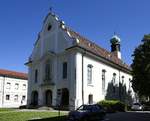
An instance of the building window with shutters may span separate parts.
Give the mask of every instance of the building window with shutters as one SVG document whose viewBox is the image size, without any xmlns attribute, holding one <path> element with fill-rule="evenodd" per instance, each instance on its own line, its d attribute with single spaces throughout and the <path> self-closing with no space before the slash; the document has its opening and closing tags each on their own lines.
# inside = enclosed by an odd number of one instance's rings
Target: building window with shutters
<svg viewBox="0 0 150 121">
<path fill-rule="evenodd" d="M 26 100 L 26 96 L 24 94 L 22 97 L 22 101 L 25 101 Z"/>
<path fill-rule="evenodd" d="M 18 95 L 15 95 L 14 97 L 14 101 L 17 102 L 18 100 Z"/>
<path fill-rule="evenodd" d="M 6 100 L 10 100 L 10 95 L 6 95 Z"/>
<path fill-rule="evenodd" d="M 19 88 L 19 84 L 17 83 L 15 83 L 15 89 L 18 90 Z"/>
<path fill-rule="evenodd" d="M 67 62 L 63 62 L 63 69 L 62 76 L 63 74 L 63 79 L 66 79 L 67 77 Z"/>
<path fill-rule="evenodd" d="M 11 83 L 9 82 L 7 82 L 6 87 L 8 89 L 12 88 L 11 87 Z"/>
<path fill-rule="evenodd" d="M 106 93 L 105 92 L 105 82 L 106 84 L 105 80 L 106 81 L 105 77 L 105 73 L 106 71 L 104 68 L 102 71 L 102 94 Z"/>
<path fill-rule="evenodd" d="M 92 70 L 93 66 L 90 64 L 88 64 L 87 69 L 87 82 L 88 84 L 92 84 Z"/>
<path fill-rule="evenodd" d="M 23 84 L 23 90 L 26 90 L 26 84 Z"/>
</svg>

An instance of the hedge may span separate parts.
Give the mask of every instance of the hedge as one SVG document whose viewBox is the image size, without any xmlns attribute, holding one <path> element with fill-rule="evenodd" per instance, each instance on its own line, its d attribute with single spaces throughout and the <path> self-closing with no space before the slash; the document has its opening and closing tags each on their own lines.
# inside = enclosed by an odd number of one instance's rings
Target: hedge
<svg viewBox="0 0 150 121">
<path fill-rule="evenodd" d="M 117 100 L 103 100 L 97 103 L 99 104 L 104 107 L 104 108 L 106 111 L 107 112 L 124 112 L 126 109 L 126 105 L 123 103 Z"/>
</svg>

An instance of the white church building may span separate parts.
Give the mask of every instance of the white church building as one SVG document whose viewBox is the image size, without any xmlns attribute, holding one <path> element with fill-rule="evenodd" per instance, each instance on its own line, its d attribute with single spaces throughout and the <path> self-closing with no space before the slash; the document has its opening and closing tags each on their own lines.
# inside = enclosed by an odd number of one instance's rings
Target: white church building
<svg viewBox="0 0 150 121">
<path fill-rule="evenodd" d="M 29 80 L 28 85 L 28 105 L 41 106 L 55 106 L 59 105 L 63 106 L 67 106 L 71 109 L 75 109 L 79 106 L 83 104 L 88 104 L 95 103 L 101 100 L 108 99 L 118 99 L 125 102 L 128 102 L 127 94 L 130 94 L 132 99 L 134 97 L 134 93 L 130 81 L 132 80 L 131 69 L 127 64 L 125 64 L 121 58 L 120 45 L 120 38 L 115 35 L 110 39 L 111 47 L 111 52 L 110 52 L 91 41 L 81 35 L 65 25 L 65 23 L 58 18 L 53 12 L 48 14 L 43 22 L 42 30 L 39 33 L 32 52 L 27 63 Z"/>
<path fill-rule="evenodd" d="M 0 69 L 0 108 L 18 108 L 19 106 L 26 105 L 27 103 L 27 94 L 28 82 L 28 78 L 26 73 L 24 73 L 13 71 L 8 70 Z"/>
</svg>

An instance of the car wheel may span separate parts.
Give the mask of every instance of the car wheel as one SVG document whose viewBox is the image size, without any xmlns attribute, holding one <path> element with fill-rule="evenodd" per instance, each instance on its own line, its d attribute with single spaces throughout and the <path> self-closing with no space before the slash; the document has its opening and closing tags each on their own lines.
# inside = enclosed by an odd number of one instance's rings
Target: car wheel
<svg viewBox="0 0 150 121">
<path fill-rule="evenodd" d="M 85 117 L 80 120 L 81 121 L 88 121 L 86 117 Z"/>
</svg>

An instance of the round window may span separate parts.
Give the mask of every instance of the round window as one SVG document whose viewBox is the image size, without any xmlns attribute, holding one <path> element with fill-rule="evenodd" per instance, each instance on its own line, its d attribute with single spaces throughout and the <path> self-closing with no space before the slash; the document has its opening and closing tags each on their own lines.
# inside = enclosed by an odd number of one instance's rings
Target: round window
<svg viewBox="0 0 150 121">
<path fill-rule="evenodd" d="M 50 31 L 52 27 L 53 26 L 49 25 L 48 26 L 47 30 Z"/>
</svg>

